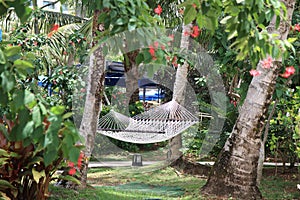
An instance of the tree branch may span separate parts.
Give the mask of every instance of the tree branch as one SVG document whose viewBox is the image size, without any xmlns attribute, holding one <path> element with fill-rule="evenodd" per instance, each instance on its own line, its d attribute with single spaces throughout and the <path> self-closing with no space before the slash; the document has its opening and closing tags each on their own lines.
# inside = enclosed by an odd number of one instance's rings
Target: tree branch
<svg viewBox="0 0 300 200">
<path fill-rule="evenodd" d="M 42 9 L 46 7 L 54 5 L 60 1 L 58 0 L 54 2 L 52 2 L 41 7 L 40 9 Z"/>
</svg>

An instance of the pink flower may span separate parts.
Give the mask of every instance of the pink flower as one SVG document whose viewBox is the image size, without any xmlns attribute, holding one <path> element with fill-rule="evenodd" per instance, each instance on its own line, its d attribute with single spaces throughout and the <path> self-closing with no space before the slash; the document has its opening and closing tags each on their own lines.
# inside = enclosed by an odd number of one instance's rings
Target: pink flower
<svg viewBox="0 0 300 200">
<path fill-rule="evenodd" d="M 286 67 L 286 72 L 290 74 L 291 75 L 295 73 L 295 68 L 292 66 L 288 67 Z"/>
<path fill-rule="evenodd" d="M 194 38 L 198 37 L 201 31 L 201 29 L 200 31 L 198 26 L 193 26 L 192 30 L 193 28 L 193 30 L 191 34 L 192 37 Z"/>
<path fill-rule="evenodd" d="M 163 11 L 161 6 L 159 4 L 154 10 L 154 12 L 158 15 L 160 15 L 162 12 Z"/>
<path fill-rule="evenodd" d="M 252 68 L 249 72 L 251 76 L 258 76 L 262 73 L 260 71 L 253 69 Z"/>
<path fill-rule="evenodd" d="M 300 32 L 300 24 L 297 24 L 294 26 L 294 30 Z"/>
<path fill-rule="evenodd" d="M 191 5 L 195 8 L 197 8 L 197 5 L 194 3 Z"/>
<path fill-rule="evenodd" d="M 263 69 L 264 68 L 269 69 L 271 66 L 273 61 L 272 57 L 269 56 L 269 57 L 261 61 Z"/>
<path fill-rule="evenodd" d="M 285 72 L 282 74 L 279 75 L 284 78 L 288 78 L 289 77 L 295 73 L 295 68 L 292 66 L 288 67 L 286 67 Z"/>
<path fill-rule="evenodd" d="M 171 40 L 172 41 L 174 41 L 174 35 L 172 34 L 168 36 Z"/>
<path fill-rule="evenodd" d="M 156 40 L 154 43 L 154 47 L 157 48 L 158 48 L 159 44 Z"/>
<path fill-rule="evenodd" d="M 190 34 L 190 32 L 186 31 L 184 31 L 184 36 L 189 36 Z"/>
</svg>

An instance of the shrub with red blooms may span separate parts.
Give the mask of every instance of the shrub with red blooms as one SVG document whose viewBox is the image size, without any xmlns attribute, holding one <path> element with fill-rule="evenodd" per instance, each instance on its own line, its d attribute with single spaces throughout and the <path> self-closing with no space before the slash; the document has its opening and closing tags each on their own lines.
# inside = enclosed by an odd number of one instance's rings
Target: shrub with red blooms
<svg viewBox="0 0 300 200">
<path fill-rule="evenodd" d="M 69 161 L 68 162 L 68 167 L 70 168 L 68 172 L 69 176 L 70 174 L 71 176 L 76 174 L 76 168 L 74 163 Z M 80 170 L 82 166 L 82 162 L 84 158 L 84 154 L 85 153 L 81 152 L 78 159 L 77 163 L 77 167 L 79 171 Z"/>
</svg>

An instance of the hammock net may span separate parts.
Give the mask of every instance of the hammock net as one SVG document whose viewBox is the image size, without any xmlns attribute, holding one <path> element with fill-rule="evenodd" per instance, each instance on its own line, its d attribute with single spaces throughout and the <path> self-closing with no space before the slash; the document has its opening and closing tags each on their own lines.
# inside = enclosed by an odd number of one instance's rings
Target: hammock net
<svg viewBox="0 0 300 200">
<path fill-rule="evenodd" d="M 98 127 L 98 132 L 104 135 L 123 141 L 142 144 L 159 142 L 167 140 L 179 134 L 191 126 L 195 124 L 199 121 L 197 117 L 192 114 L 185 108 L 179 104 L 174 100 L 161 105 L 142 113 L 135 116 L 131 118 L 119 113 L 111 110 L 108 114 L 104 116 L 99 120 Z"/>
</svg>

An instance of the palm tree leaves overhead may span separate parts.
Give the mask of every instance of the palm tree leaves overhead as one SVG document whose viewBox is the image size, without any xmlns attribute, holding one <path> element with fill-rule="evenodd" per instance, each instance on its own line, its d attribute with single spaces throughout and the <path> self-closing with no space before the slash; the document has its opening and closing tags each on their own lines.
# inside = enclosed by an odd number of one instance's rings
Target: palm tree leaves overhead
<svg viewBox="0 0 300 200">
<path fill-rule="evenodd" d="M 32 15 L 26 24 L 26 33 L 27 37 L 42 35 L 47 38 L 46 44 L 41 47 L 39 52 L 37 52 L 42 58 L 45 68 L 48 69 L 52 68 L 58 65 L 66 65 L 68 62 L 70 56 L 75 56 L 72 54 L 66 54 L 68 48 L 70 43 L 69 38 L 72 34 L 79 33 L 83 35 L 87 38 L 91 37 L 92 19 L 86 19 L 71 15 L 67 14 L 49 11 L 37 10 L 32 13 Z M 10 9 L 7 15 L 1 19 L 0 19 L 3 32 L 12 32 L 15 28 L 20 26 L 21 23 L 14 11 L 14 9 Z M 36 35 L 35 27 L 38 27 L 38 35 Z M 56 30 L 52 30 L 53 26 L 56 26 Z"/>
</svg>

